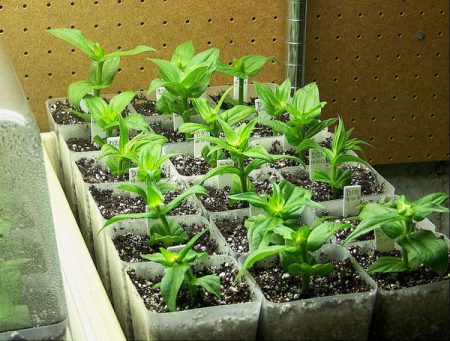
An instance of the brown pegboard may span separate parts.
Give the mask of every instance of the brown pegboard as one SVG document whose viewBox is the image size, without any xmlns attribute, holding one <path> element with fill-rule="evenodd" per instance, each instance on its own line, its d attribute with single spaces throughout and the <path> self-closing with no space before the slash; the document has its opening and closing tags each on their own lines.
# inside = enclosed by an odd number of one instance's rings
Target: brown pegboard
<svg viewBox="0 0 450 341">
<path fill-rule="evenodd" d="M 347 127 L 354 126 L 356 136 L 372 144 L 374 148 L 366 149 L 369 160 L 372 164 L 427 161 L 448 159 L 449 153 L 449 61 L 448 0 L 422 1 L 418 0 L 400 1 L 317 0 L 308 2 L 306 81 L 317 80 L 321 91 L 321 97 L 329 102 L 324 113 L 329 116 L 341 115 L 345 120 Z M 418 32 L 424 32 L 424 40 L 417 39 Z"/>
<path fill-rule="evenodd" d="M 449 97 L 448 68 L 448 0 L 420 1 L 407 1 L 309 0 L 308 7 L 306 81 L 317 80 L 321 91 L 321 97 L 328 102 L 325 112 L 328 116 L 339 114 L 346 119 L 347 127 L 356 126 L 355 135 L 371 143 L 375 147 L 367 151 L 369 159 L 373 164 L 448 159 L 448 101 Z M 271 54 L 285 61 L 285 35 L 286 1 L 256 0 L 239 1 L 225 0 L 54 0 L 0 1 L 0 39 L 9 51 L 42 130 L 47 130 L 44 102 L 47 98 L 65 96 L 68 83 L 85 78 L 89 63 L 87 58 L 67 44 L 52 37 L 44 31 L 49 27 L 75 27 L 86 32 L 91 39 L 98 41 L 108 50 L 120 48 L 127 49 L 137 44 L 147 44 L 160 51 L 155 53 L 122 59 L 121 69 L 110 91 L 146 89 L 150 81 L 156 74 L 154 65 L 144 58 L 153 56 L 168 58 L 176 44 L 191 38 L 199 50 L 214 46 L 221 47 L 223 61 L 230 61 L 232 57 L 252 53 Z M 281 82 L 285 75 L 284 67 L 278 63 L 268 66 L 257 79 Z M 229 83 L 229 79 L 223 76 L 216 76 L 212 84 Z M 415 34 L 420 31 L 425 33 L 424 40 L 418 40 Z"/>
</svg>

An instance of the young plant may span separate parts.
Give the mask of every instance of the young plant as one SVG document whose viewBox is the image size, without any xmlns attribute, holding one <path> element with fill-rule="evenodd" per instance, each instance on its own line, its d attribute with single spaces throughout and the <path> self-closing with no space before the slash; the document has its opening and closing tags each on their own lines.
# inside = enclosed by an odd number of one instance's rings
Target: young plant
<svg viewBox="0 0 450 341">
<path fill-rule="evenodd" d="M 140 149 L 148 144 L 158 144 L 160 145 L 168 141 L 165 137 L 160 135 L 147 133 L 142 133 L 129 140 L 129 132 L 125 120 L 119 116 L 119 125 L 120 129 L 119 136 L 119 142 L 117 147 L 106 143 L 102 145 L 101 151 L 98 157 L 99 160 L 106 158 L 106 162 L 111 173 L 115 176 L 122 178 L 124 174 L 128 172 L 130 167 L 134 164 L 138 164 L 139 160 L 138 158 Z"/>
<path fill-rule="evenodd" d="M 162 86 L 167 90 L 163 95 L 157 106 L 158 110 L 166 114 L 176 113 L 183 117 L 183 122 L 190 122 L 191 115 L 195 112 L 189 102 L 189 98 L 196 98 L 201 96 L 206 89 L 210 81 L 212 73 L 216 68 L 219 56 L 219 49 L 215 48 L 210 48 L 195 55 L 195 50 L 192 41 L 187 41 L 177 46 L 170 61 L 159 59 L 149 59 L 158 66 L 158 70 L 161 78 L 153 79 L 147 92 L 151 92 Z"/>
<path fill-rule="evenodd" d="M 243 105 L 244 103 L 244 82 L 245 78 L 250 77 L 257 75 L 268 61 L 273 61 L 276 59 L 270 56 L 268 57 L 255 54 L 243 56 L 238 59 L 233 59 L 232 65 L 228 65 L 221 62 L 217 65 L 217 71 L 225 74 L 239 78 L 239 100 L 238 104 Z"/>
<path fill-rule="evenodd" d="M 162 148 L 162 144 L 158 143 L 148 143 L 140 149 L 139 156 L 136 164 L 138 168 L 138 173 L 137 180 L 140 182 L 145 182 L 147 178 L 151 179 L 157 183 L 161 180 L 162 172 L 162 168 L 165 162 L 178 153 L 171 153 L 163 154 Z"/>
<path fill-rule="evenodd" d="M 315 148 L 324 154 L 329 166 L 329 172 L 324 172 L 320 170 L 316 170 L 313 176 L 313 180 L 330 184 L 333 195 L 339 190 L 350 184 L 351 180 L 351 170 L 339 168 L 345 163 L 350 162 L 361 164 L 367 167 L 371 170 L 374 170 L 368 163 L 357 156 L 353 154 L 348 154 L 349 151 L 365 153 L 364 152 L 360 145 L 363 144 L 368 144 L 363 141 L 356 139 L 349 139 L 354 127 L 346 131 L 344 125 L 343 120 L 339 117 L 339 122 L 334 135 L 332 138 L 332 145 L 331 149 L 322 146 L 313 140 L 309 139 L 304 141 L 297 147 L 297 151 L 309 148 Z"/>
<path fill-rule="evenodd" d="M 153 286 L 159 288 L 164 301 L 168 308 L 168 310 L 172 312 L 176 310 L 176 302 L 178 294 L 181 288 L 186 287 L 191 303 L 195 303 L 198 293 L 196 288 L 202 287 L 208 292 L 219 298 L 221 293 L 220 278 L 214 275 L 208 275 L 201 277 L 196 277 L 193 272 L 191 267 L 193 262 L 201 258 L 208 258 L 207 252 L 199 253 L 192 250 L 193 244 L 208 230 L 203 230 L 192 238 L 180 252 L 171 252 L 164 248 L 160 248 L 160 253 L 142 255 L 142 258 L 161 264 L 164 268 L 164 274 L 160 283 Z"/>
<path fill-rule="evenodd" d="M 177 207 L 188 197 L 195 194 L 201 194 L 208 195 L 208 192 L 203 187 L 198 185 L 191 187 L 183 192 L 177 197 L 167 204 L 164 204 L 165 200 L 164 194 L 176 187 L 168 183 L 162 182 L 150 177 L 146 177 L 144 186 L 128 183 L 118 184 L 117 189 L 131 192 L 136 194 L 143 198 L 146 204 L 147 212 L 128 214 L 120 214 L 108 220 L 103 227 L 104 228 L 114 223 L 128 219 L 154 219 L 159 221 L 152 224 L 149 232 L 150 236 L 149 245 L 151 246 L 158 243 L 162 243 L 167 246 L 187 240 L 187 234 L 177 222 L 167 217 L 167 214 L 173 209 Z"/>
<path fill-rule="evenodd" d="M 238 193 L 227 197 L 232 200 L 245 201 L 254 206 L 263 210 L 264 214 L 250 217 L 245 221 L 245 225 L 248 231 L 248 236 L 250 251 L 252 251 L 263 246 L 267 246 L 274 239 L 274 227 L 281 224 L 288 226 L 296 226 L 302 213 L 306 207 L 322 208 L 321 205 L 311 200 L 312 194 L 310 191 L 296 186 L 283 179 L 279 184 L 272 182 L 273 195 L 267 194 L 263 197 L 254 192 Z"/>
<path fill-rule="evenodd" d="M 249 138 L 256 124 L 265 117 L 261 116 L 253 119 L 247 123 L 242 123 L 238 128 L 234 128 L 226 122 L 220 118 L 217 119 L 225 136 L 225 139 L 219 138 L 212 136 L 203 136 L 199 139 L 208 141 L 216 145 L 210 149 L 209 154 L 212 154 L 219 150 L 224 150 L 228 152 L 234 162 L 234 166 L 222 166 L 212 169 L 202 178 L 201 183 L 212 177 L 223 174 L 234 174 L 239 177 L 239 181 L 234 183 L 231 193 L 236 193 L 247 192 L 253 188 L 251 183 L 248 179 L 249 174 L 254 170 L 266 163 L 274 163 L 277 158 L 287 156 L 283 155 L 270 155 L 262 145 L 249 146 Z"/>
<path fill-rule="evenodd" d="M 282 114 L 288 111 L 288 106 L 290 97 L 291 87 L 291 83 L 289 77 L 279 86 L 275 84 L 275 92 L 268 86 L 264 84 L 254 81 L 256 93 L 262 104 L 265 112 L 274 118 L 279 120 L 281 115 Z"/>
<path fill-rule="evenodd" d="M 319 95 L 319 91 L 316 83 L 311 83 L 296 91 L 293 97 L 292 105 L 288 103 L 284 104 L 287 96 L 289 96 L 289 89 L 285 81 L 272 95 L 269 89 L 264 89 L 257 83 L 257 91 L 266 111 L 273 114 L 275 116 L 287 110 L 290 118 L 288 122 L 285 122 L 275 119 L 263 123 L 276 131 L 285 135 L 287 142 L 293 146 L 297 147 L 296 152 L 302 160 L 305 160 L 304 153 L 304 148 L 299 148 L 304 144 L 311 141 L 313 137 L 319 133 L 324 129 L 337 121 L 334 117 L 323 121 L 319 120 L 322 108 L 325 106 L 326 102 L 320 102 Z"/>
<path fill-rule="evenodd" d="M 82 51 L 85 55 L 91 59 L 91 64 L 88 76 L 88 80 L 84 80 L 78 81 L 69 85 L 68 92 L 69 101 L 78 108 L 81 100 L 87 94 L 93 91 L 93 96 L 100 97 L 100 89 L 104 89 L 110 86 L 115 76 L 119 66 L 120 61 L 120 57 L 136 55 L 145 52 L 156 51 L 152 48 L 145 45 L 139 45 L 130 50 L 122 51 L 118 51 L 106 54 L 103 48 L 97 43 L 95 43 L 86 37 L 80 30 L 68 28 L 58 28 L 54 29 L 48 29 L 48 32 L 54 36 L 70 43 Z"/>
<path fill-rule="evenodd" d="M 211 107 L 208 101 L 203 98 L 197 98 L 192 100 L 194 106 L 200 114 L 205 123 L 184 123 L 179 127 L 179 131 L 184 133 L 191 134 L 202 132 L 207 132 L 212 136 L 218 138 L 223 131 L 218 119 L 220 118 L 230 126 L 234 125 L 248 117 L 255 112 L 254 108 L 242 105 L 238 105 L 226 111 L 221 111 L 221 106 L 227 95 L 233 88 L 229 88 L 222 96 L 218 103 L 215 107 Z M 221 150 L 217 150 L 213 155 L 209 155 L 210 148 L 206 145 L 202 153 L 209 164 L 215 167 L 217 164 L 217 160 L 224 156 Z"/>
<path fill-rule="evenodd" d="M 101 129 L 103 129 L 109 138 L 112 134 L 113 130 L 119 127 L 119 122 L 121 119 L 128 129 L 134 129 L 140 131 L 149 131 L 149 126 L 142 115 L 135 113 L 130 114 L 123 118 L 122 113 L 134 97 L 135 93 L 132 91 L 127 91 L 117 95 L 110 100 L 109 104 L 102 98 L 89 95 L 85 96 L 84 100 L 88 109 L 90 114 L 77 113 L 90 123 L 91 118 Z M 96 142 L 102 142 L 100 138 L 96 137 Z"/>
<path fill-rule="evenodd" d="M 402 253 L 401 257 L 379 257 L 369 269 L 369 272 L 400 272 L 411 271 L 417 268 L 422 264 L 429 266 L 432 270 L 442 276 L 446 273 L 448 266 L 448 247 L 444 239 L 440 239 L 431 231 L 420 229 L 415 224 L 435 212 L 449 213 L 449 209 L 443 206 L 450 196 L 446 193 L 434 193 L 425 196 L 416 201 L 409 201 L 402 195 L 398 199 L 379 203 L 369 203 L 364 206 L 359 216 L 361 222 L 351 234 L 345 240 L 344 245 L 373 230 L 381 228 L 384 233 L 401 247 Z"/>
<path fill-rule="evenodd" d="M 283 270 L 293 277 L 300 277 L 302 292 L 306 291 L 310 289 L 310 280 L 312 276 L 325 276 L 329 274 L 334 270 L 334 266 L 330 263 L 319 263 L 314 256 L 313 252 L 317 250 L 330 239 L 333 234 L 340 229 L 347 228 L 348 224 L 329 222 L 324 223 L 320 221 L 317 226 L 298 226 L 293 229 L 283 225 L 278 225 L 273 228 L 274 233 L 282 237 L 284 241 L 284 245 L 271 245 L 258 248 L 250 252 L 243 264 L 242 268 L 237 277 L 238 280 L 246 270 L 251 267 L 257 262 L 273 255 L 279 255 L 279 259 Z"/>
</svg>

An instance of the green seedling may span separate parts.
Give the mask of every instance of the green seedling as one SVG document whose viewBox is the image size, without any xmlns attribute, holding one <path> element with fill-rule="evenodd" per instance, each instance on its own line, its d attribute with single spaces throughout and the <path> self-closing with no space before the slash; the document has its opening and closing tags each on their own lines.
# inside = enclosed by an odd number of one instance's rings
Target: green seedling
<svg viewBox="0 0 450 341">
<path fill-rule="evenodd" d="M 255 109 L 251 107 L 240 105 L 235 106 L 229 110 L 221 111 L 221 106 L 227 95 L 233 88 L 229 88 L 222 96 L 218 103 L 215 107 L 211 107 L 208 101 L 203 98 L 192 99 L 195 108 L 199 112 L 205 123 L 185 123 L 179 127 L 179 131 L 184 133 L 193 134 L 203 132 L 209 133 L 212 136 L 218 138 L 223 131 L 218 119 L 220 118 L 230 126 L 232 126 L 240 122 L 248 117 L 255 112 Z M 217 166 L 217 160 L 225 157 L 222 151 L 218 150 L 209 156 L 210 147 L 206 146 L 202 153 L 206 161 L 213 167 Z"/>
<path fill-rule="evenodd" d="M 125 173 L 128 173 L 130 167 L 134 165 L 138 164 L 140 149 L 149 144 L 151 145 L 156 144 L 160 145 L 168 141 L 165 137 L 160 135 L 148 133 L 141 133 L 130 140 L 129 139 L 129 132 L 125 120 L 119 116 L 119 125 L 120 129 L 118 147 L 106 143 L 102 145 L 101 151 L 98 157 L 99 160 L 106 158 L 106 163 L 108 166 L 111 173 L 115 176 L 122 178 Z"/>
<path fill-rule="evenodd" d="M 164 248 L 160 248 L 160 253 L 143 255 L 142 258 L 161 264 L 164 268 L 164 274 L 160 283 L 156 284 L 155 287 L 160 289 L 161 294 L 166 304 L 169 311 L 176 311 L 176 302 L 179 292 L 182 287 L 186 287 L 191 302 L 195 303 L 198 293 L 196 288 L 202 287 L 208 292 L 219 298 L 221 293 L 220 278 L 214 275 L 208 275 L 201 277 L 196 277 L 192 270 L 192 264 L 197 260 L 201 258 L 208 259 L 208 253 L 196 253 L 192 248 L 196 241 L 208 230 L 204 230 L 193 237 L 180 252 L 171 252 Z"/>
<path fill-rule="evenodd" d="M 421 221 L 433 213 L 437 212 L 448 213 L 449 209 L 443 206 L 450 196 L 446 193 L 434 193 L 425 196 L 415 201 L 409 201 L 402 195 L 397 199 L 386 202 L 374 203 L 369 203 L 364 206 L 359 216 L 361 222 L 351 234 L 346 238 L 344 245 L 373 230 L 381 228 L 384 234 L 400 246 L 402 253 L 401 257 L 379 257 L 369 269 L 369 272 L 404 272 L 413 270 L 424 264 L 441 276 L 447 272 L 448 264 L 448 247 L 445 240 L 439 238 L 431 231 L 418 228 L 416 222 Z"/>
<path fill-rule="evenodd" d="M 284 134 L 288 143 L 296 148 L 296 152 L 302 160 L 305 160 L 303 145 L 310 143 L 313 138 L 327 127 L 334 123 L 338 120 L 334 118 L 321 121 L 320 119 L 321 109 L 325 106 L 326 102 L 320 102 L 319 95 L 319 91 L 316 83 L 311 83 L 296 91 L 293 97 L 292 104 L 285 103 L 286 98 L 289 94 L 286 81 L 273 94 L 267 89 L 262 90 L 262 85 L 257 84 L 257 90 L 266 111 L 274 116 L 278 115 L 287 110 L 290 118 L 288 122 L 284 122 L 276 119 L 265 122 L 264 124 L 272 128 L 273 130 Z"/>
<path fill-rule="evenodd" d="M 162 182 L 150 177 L 146 177 L 144 187 L 135 184 L 127 183 L 118 184 L 117 189 L 134 193 L 143 198 L 147 207 L 147 212 L 142 213 L 124 214 L 117 215 L 106 222 L 102 229 L 107 227 L 114 223 L 128 219 L 155 219 L 157 221 L 151 225 L 149 233 L 150 237 L 149 243 L 151 246 L 158 243 L 161 243 L 167 246 L 187 240 L 187 234 L 177 222 L 167 217 L 167 214 L 173 209 L 177 207 L 187 198 L 192 195 L 199 194 L 209 195 L 206 189 L 198 185 L 191 187 L 183 192 L 174 199 L 168 203 L 164 205 L 165 199 L 164 194 L 176 188 L 175 186 L 168 183 Z"/>
<path fill-rule="evenodd" d="M 238 104 L 243 105 L 244 103 L 244 82 L 245 78 L 250 77 L 256 76 L 260 72 L 264 66 L 268 61 L 275 61 L 275 57 L 268 57 L 255 54 L 244 56 L 238 59 L 233 59 L 232 65 L 228 65 L 221 62 L 217 65 L 217 71 L 225 74 L 239 78 L 239 99 Z"/>
<path fill-rule="evenodd" d="M 294 277 L 300 277 L 302 291 L 306 291 L 310 289 L 310 280 L 312 276 L 325 276 L 329 274 L 334 270 L 334 266 L 330 263 L 321 263 L 316 260 L 313 253 L 319 249 L 340 229 L 348 228 L 348 224 L 329 222 L 324 223 L 319 221 L 317 226 L 298 226 L 293 229 L 283 225 L 276 225 L 271 227 L 275 234 L 281 237 L 284 242 L 283 245 L 271 245 L 258 248 L 250 252 L 243 264 L 242 268 L 237 277 L 238 280 L 247 269 L 251 267 L 257 262 L 268 257 L 275 255 L 279 255 L 280 264 L 285 272 Z M 265 222 L 261 219 L 261 223 Z"/>
<path fill-rule="evenodd" d="M 349 139 L 354 127 L 346 131 L 344 125 L 343 120 L 339 117 L 339 122 L 334 135 L 332 138 L 332 145 L 331 149 L 322 146 L 316 142 L 310 139 L 303 141 L 297 148 L 297 150 L 303 150 L 309 148 L 315 148 L 324 154 L 326 159 L 329 164 L 329 171 L 326 172 L 316 169 L 312 180 L 326 183 L 330 185 L 333 194 L 336 194 L 338 190 L 342 189 L 351 183 L 351 172 L 350 168 L 345 170 L 339 167 L 346 163 L 351 162 L 357 163 L 365 166 L 374 171 L 372 167 L 365 161 L 359 157 L 353 154 L 349 154 L 348 152 L 359 152 L 365 154 L 360 144 L 367 144 L 364 141 L 356 139 Z"/>
<path fill-rule="evenodd" d="M 78 108 L 81 100 L 87 94 L 93 91 L 94 96 L 99 97 L 101 89 L 109 87 L 113 81 L 119 67 L 121 57 L 136 55 L 145 52 L 156 51 L 152 48 L 145 45 L 139 45 L 130 50 L 122 51 L 118 51 L 106 54 L 104 50 L 99 44 L 92 41 L 85 36 L 80 30 L 68 28 L 58 28 L 54 29 L 48 29 L 49 33 L 56 37 L 72 44 L 85 54 L 91 61 L 91 65 L 88 76 L 88 80 L 84 80 L 78 81 L 69 85 L 68 92 L 69 101 Z"/>
<path fill-rule="evenodd" d="M 160 112 L 171 115 L 172 113 L 176 113 L 183 117 L 184 122 L 190 122 L 190 117 L 196 111 L 189 102 L 189 98 L 196 98 L 201 96 L 204 92 L 209 84 L 212 73 L 216 68 L 219 56 L 219 49 L 215 48 L 210 48 L 195 55 L 195 50 L 192 41 L 187 41 L 177 46 L 170 61 L 159 59 L 149 59 L 158 66 L 158 70 L 161 78 L 153 79 L 147 92 L 151 92 L 160 87 L 164 87 L 167 91 L 163 93 L 162 98 L 158 102 L 157 107 Z"/>
<path fill-rule="evenodd" d="M 140 182 L 145 182 L 147 178 L 151 179 L 157 183 L 161 180 L 162 174 L 162 168 L 165 162 L 178 153 L 173 153 L 163 154 L 162 144 L 158 143 L 148 143 L 140 149 L 139 156 L 136 164 L 138 168 L 138 173 L 137 180 Z"/>
<path fill-rule="evenodd" d="M 226 122 L 220 118 L 217 119 L 225 136 L 225 139 L 219 138 L 212 136 L 203 136 L 199 139 L 209 141 L 215 145 L 210 149 L 209 154 L 214 153 L 219 150 L 224 150 L 228 152 L 234 162 L 233 166 L 230 165 L 217 167 L 210 170 L 201 180 L 202 184 L 209 178 L 223 174 L 233 174 L 239 176 L 239 181 L 233 183 L 232 193 L 247 192 L 254 189 L 248 178 L 250 173 L 256 169 L 267 163 L 275 163 L 276 158 L 287 157 L 284 155 L 270 155 L 262 145 L 250 146 L 249 141 L 250 136 L 256 124 L 265 117 L 261 116 L 253 119 L 247 123 L 242 123 L 239 127 L 234 128 Z"/>
<path fill-rule="evenodd" d="M 262 104 L 265 112 L 275 119 L 279 120 L 281 115 L 282 114 L 288 111 L 288 106 L 290 97 L 291 87 L 291 83 L 288 77 L 280 86 L 276 85 L 274 91 L 268 86 L 264 84 L 254 81 L 256 93 Z"/>
<path fill-rule="evenodd" d="M 89 110 L 90 114 L 77 113 L 82 117 L 89 122 L 91 119 L 105 132 L 106 136 L 110 137 L 115 129 L 119 128 L 119 122 L 121 119 L 128 129 L 134 129 L 138 131 L 149 131 L 149 126 L 142 115 L 135 113 L 130 114 L 125 117 L 122 117 L 122 113 L 134 97 L 135 93 L 131 91 L 127 91 L 117 95 L 110 100 L 109 104 L 102 98 L 89 95 L 86 95 L 84 99 L 86 105 Z M 99 137 L 94 137 L 94 140 L 101 145 L 106 142 Z"/>
</svg>

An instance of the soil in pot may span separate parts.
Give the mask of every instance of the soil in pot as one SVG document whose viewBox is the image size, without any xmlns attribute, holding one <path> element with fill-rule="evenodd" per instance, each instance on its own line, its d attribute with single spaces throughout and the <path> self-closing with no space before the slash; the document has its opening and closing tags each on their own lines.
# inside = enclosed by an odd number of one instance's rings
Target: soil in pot
<svg viewBox="0 0 450 341">
<path fill-rule="evenodd" d="M 268 194 L 272 194 L 273 190 L 272 182 L 279 183 L 281 180 L 280 176 L 272 171 L 268 170 L 270 171 L 267 171 L 266 175 L 263 179 L 259 179 L 256 177 L 250 177 L 250 179 L 255 188 L 257 193 L 261 195 Z"/>
<path fill-rule="evenodd" d="M 281 146 L 281 144 L 279 141 L 275 141 L 268 150 L 269 154 L 278 155 L 282 155 L 297 156 L 294 150 L 288 150 L 284 151 Z M 270 167 L 272 167 L 276 169 L 278 169 L 286 167 L 299 166 L 299 164 L 297 161 L 290 159 L 278 159 L 275 164 L 271 164 Z"/>
<path fill-rule="evenodd" d="M 244 202 L 230 203 L 227 196 L 229 195 L 230 191 L 230 187 L 227 186 L 221 189 L 213 188 L 214 187 L 205 186 L 205 187 L 209 193 L 209 197 L 204 195 L 199 195 L 199 199 L 207 210 L 211 212 L 216 212 L 232 210 L 244 208 L 248 207 L 248 203 Z"/>
<path fill-rule="evenodd" d="M 122 261 L 134 263 L 143 261 L 140 254 L 149 254 L 159 252 L 159 247 L 164 246 L 156 244 L 150 247 L 147 243 L 149 239 L 148 235 L 137 235 L 129 233 L 121 236 L 117 236 L 112 240 L 117 250 Z M 211 255 L 218 254 L 218 244 L 213 240 L 209 239 L 209 232 L 206 232 L 196 243 L 193 247 L 194 250 L 198 252 L 206 252 Z M 187 225 L 181 224 L 182 228 L 186 231 L 190 239 L 197 233 L 201 232 L 206 227 L 197 224 L 190 226 L 188 230 Z"/>
<path fill-rule="evenodd" d="M 99 151 L 100 149 L 94 144 L 89 140 L 80 138 L 69 138 L 66 142 L 69 150 L 75 152 Z"/>
<path fill-rule="evenodd" d="M 370 287 L 358 273 L 353 266 L 349 258 L 341 262 L 329 261 L 335 266 L 335 270 L 328 276 L 320 277 L 315 276 L 311 278 L 311 289 L 302 293 L 299 277 L 292 277 L 288 274 L 283 272 L 279 264 L 275 264 L 268 269 L 256 268 L 250 270 L 252 275 L 268 300 L 275 303 L 281 303 L 295 301 L 295 300 L 329 296 L 344 294 L 371 291 Z"/>
<path fill-rule="evenodd" d="M 201 287 L 198 288 L 198 297 L 196 303 L 190 302 L 186 290 L 182 288 L 177 299 L 177 311 L 220 305 L 226 305 L 249 302 L 251 301 L 251 291 L 249 285 L 244 281 L 235 284 L 234 279 L 238 271 L 231 263 L 226 262 L 217 267 L 213 266 L 209 268 L 198 269 L 194 269 L 195 276 L 199 277 L 207 275 L 216 275 L 220 277 L 221 287 L 221 295 L 220 300 L 213 295 L 208 293 Z M 167 308 L 158 289 L 154 289 L 153 286 L 161 281 L 161 277 L 153 279 L 146 279 L 136 276 L 133 271 L 128 271 L 130 278 L 142 298 L 148 310 L 160 313 L 168 312 Z"/>
<path fill-rule="evenodd" d="M 66 98 L 65 100 L 61 101 L 59 100 L 49 105 L 49 110 L 53 118 L 56 123 L 61 125 L 76 124 L 87 123 L 83 119 L 71 113 L 71 109 L 76 110 L 76 109 L 73 105 L 72 106 Z"/>
<path fill-rule="evenodd" d="M 181 133 L 177 131 L 164 129 L 162 126 L 160 122 L 149 123 L 151 127 L 155 133 L 166 137 L 167 138 L 169 143 L 178 143 L 183 142 L 187 139 L 185 139 L 185 134 Z"/>
<path fill-rule="evenodd" d="M 113 190 L 102 190 L 91 185 L 89 189 L 94 199 L 97 204 L 102 215 L 105 219 L 109 219 L 119 214 L 134 213 L 140 213 L 145 212 L 146 206 L 144 200 L 140 197 L 133 197 L 121 195 L 113 195 Z M 184 200 L 181 205 L 169 212 L 169 215 L 192 215 L 199 214 L 199 210 L 195 207 L 188 200 Z M 165 205 L 175 198 L 183 191 L 179 190 L 173 190 L 165 193 Z"/>
<path fill-rule="evenodd" d="M 420 267 L 410 272 L 388 273 L 371 273 L 370 276 L 377 282 L 378 286 L 385 290 L 394 290 L 412 287 L 444 280 L 450 280 L 449 274 L 450 266 L 445 275 L 441 276 L 434 272 L 428 267 L 421 265 Z M 383 256 L 401 257 L 401 251 L 397 250 L 381 253 L 380 251 L 373 249 L 364 250 L 359 246 L 350 246 L 348 250 L 361 266 L 366 270 L 373 264 L 378 257 Z M 449 262 L 450 260 L 450 250 L 449 252 Z"/>
<path fill-rule="evenodd" d="M 237 253 L 245 253 L 249 251 L 247 236 L 247 230 L 244 224 L 246 218 L 233 217 L 233 218 L 224 219 L 213 221 L 225 239 L 232 250 Z"/>
<path fill-rule="evenodd" d="M 136 112 L 144 116 L 157 116 L 162 114 L 156 110 L 156 101 L 150 100 L 143 94 L 137 94 L 133 99 L 131 103 L 134 108 Z"/>
<path fill-rule="evenodd" d="M 342 190 L 339 190 L 335 197 L 331 192 L 331 188 L 328 184 L 324 183 L 311 181 L 306 173 L 294 173 L 286 171 L 282 171 L 283 177 L 288 181 L 298 186 L 311 190 L 313 195 L 312 198 L 315 201 L 326 201 L 336 199 L 340 199 L 344 196 Z M 359 165 L 354 166 L 344 165 L 344 169 L 351 168 L 351 181 L 350 185 L 361 185 L 361 190 L 363 196 L 379 194 L 383 193 L 383 189 L 382 185 L 378 183 L 375 176 L 371 171 L 364 167 Z"/>
<path fill-rule="evenodd" d="M 187 176 L 194 176 L 203 175 L 207 173 L 211 168 L 208 164 L 203 157 L 195 157 L 191 155 L 185 154 L 181 154 L 170 158 L 170 160 L 173 164 L 177 170 L 180 175 Z"/>
<path fill-rule="evenodd" d="M 217 104 L 220 100 L 220 99 L 223 94 L 224 93 L 218 93 L 220 94 L 210 95 L 208 96 Z M 251 97 L 249 102 L 244 102 L 244 105 L 249 106 L 254 106 L 256 97 Z M 222 111 L 223 110 L 227 110 L 232 108 L 224 101 L 221 106 Z"/>
<path fill-rule="evenodd" d="M 359 223 L 359 221 L 354 219 L 342 217 L 332 217 L 334 218 L 327 219 L 326 222 L 333 222 L 349 224 L 353 226 L 353 228 L 348 228 L 340 230 L 339 230 L 333 235 L 335 236 L 338 243 L 341 244 L 356 227 Z M 373 240 L 375 237 L 373 231 L 370 232 L 360 237 L 356 241 Z M 324 213 L 323 215 L 324 217 L 328 214 Z"/>
</svg>

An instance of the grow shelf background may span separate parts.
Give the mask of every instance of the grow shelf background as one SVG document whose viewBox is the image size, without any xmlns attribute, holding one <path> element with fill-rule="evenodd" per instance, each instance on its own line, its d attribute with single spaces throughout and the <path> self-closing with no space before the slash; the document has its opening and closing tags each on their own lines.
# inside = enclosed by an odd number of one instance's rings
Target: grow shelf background
<svg viewBox="0 0 450 341">
<path fill-rule="evenodd" d="M 369 161 L 374 164 L 440 160 L 448 159 L 449 89 L 448 0 L 423 1 L 417 0 L 402 1 L 314 0 L 308 3 L 306 82 L 317 80 L 323 100 L 329 102 L 324 112 L 325 116 L 341 115 L 349 126 L 355 126 L 355 135 L 373 145 L 367 152 Z M 0 1 L 0 38 L 8 49 L 33 110 L 43 131 L 47 130 L 44 102 L 49 98 L 66 96 L 68 83 L 86 78 L 89 61 L 78 51 L 45 33 L 48 27 L 74 27 L 80 29 L 107 49 L 130 48 L 141 42 L 156 48 L 159 52 L 127 58 L 123 58 L 120 71 L 110 92 L 145 89 L 156 74 L 154 65 L 145 57 L 169 57 L 176 44 L 191 38 L 198 50 L 214 46 L 221 47 L 223 61 L 230 62 L 232 57 L 251 53 L 272 54 L 282 63 L 286 60 L 285 49 L 287 1 L 255 0 L 238 1 L 172 0 L 56 0 Z M 285 67 L 281 64 L 270 64 L 256 80 L 281 82 L 285 76 Z M 213 85 L 229 83 L 227 76 L 214 77 Z M 424 40 L 417 39 L 417 32 L 424 32 Z"/>
</svg>

